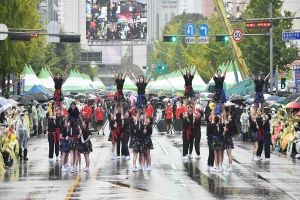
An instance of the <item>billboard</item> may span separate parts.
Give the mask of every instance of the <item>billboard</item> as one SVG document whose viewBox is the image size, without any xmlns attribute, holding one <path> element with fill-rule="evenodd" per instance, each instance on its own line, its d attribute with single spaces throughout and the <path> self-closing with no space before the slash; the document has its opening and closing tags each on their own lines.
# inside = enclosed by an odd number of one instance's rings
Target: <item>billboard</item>
<svg viewBox="0 0 300 200">
<path fill-rule="evenodd" d="M 88 40 L 123 40 L 146 39 L 147 35 L 147 8 L 145 0 L 86 0 L 86 36 Z"/>
</svg>

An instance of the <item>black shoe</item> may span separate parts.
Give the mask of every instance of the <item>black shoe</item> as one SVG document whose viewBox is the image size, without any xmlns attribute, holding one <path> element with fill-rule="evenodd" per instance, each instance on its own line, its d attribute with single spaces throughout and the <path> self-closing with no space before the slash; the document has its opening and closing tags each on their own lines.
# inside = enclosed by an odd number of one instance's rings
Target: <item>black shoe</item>
<svg viewBox="0 0 300 200">
<path fill-rule="evenodd" d="M 28 161 L 28 158 L 26 157 L 25 156 L 24 161 Z"/>
</svg>

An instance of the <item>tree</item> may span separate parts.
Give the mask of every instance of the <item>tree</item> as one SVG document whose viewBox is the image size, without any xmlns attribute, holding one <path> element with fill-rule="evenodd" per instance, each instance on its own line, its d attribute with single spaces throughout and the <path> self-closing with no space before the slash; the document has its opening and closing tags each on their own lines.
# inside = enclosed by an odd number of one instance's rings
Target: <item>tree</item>
<svg viewBox="0 0 300 200">
<path fill-rule="evenodd" d="M 246 37 L 239 45 L 242 51 L 247 53 L 243 54 L 246 62 L 251 71 L 255 74 L 260 71 L 269 72 L 269 41 L 268 36 L 256 36 L 254 37 Z M 297 56 L 297 48 L 293 46 L 288 46 L 285 42 L 281 40 L 281 36 L 282 32 L 287 30 L 291 30 L 293 24 L 292 20 L 274 20 L 273 23 L 274 40 L 273 42 L 274 46 L 273 48 L 274 68 L 284 69 L 284 65 L 291 63 Z M 283 1 L 281 0 L 252 0 L 244 12 L 242 16 L 245 18 L 264 18 L 269 17 L 269 3 L 271 2 L 273 6 L 272 11 L 274 16 L 279 17 L 284 16 L 289 17 L 294 15 L 288 11 L 284 11 L 284 15 L 281 14 Z M 268 29 L 254 29 L 252 30 L 247 30 L 247 33 L 268 33 Z M 236 26 L 245 27 L 243 23 Z"/>
<path fill-rule="evenodd" d="M 199 14 L 190 14 L 182 13 L 184 14 L 175 17 L 168 23 L 164 29 L 164 35 L 184 35 L 184 25 L 188 22 L 194 23 L 196 27 L 197 26 L 202 23 L 208 23 L 210 29 L 209 32 L 210 40 L 208 45 L 204 44 L 185 44 L 184 37 L 180 37 L 176 43 L 165 43 L 161 40 L 155 43 L 154 47 L 154 51 L 152 53 L 152 61 L 155 62 L 160 61 L 166 63 L 169 67 L 169 71 L 177 70 L 177 62 L 181 63 L 185 66 L 196 66 L 199 73 L 204 80 L 208 81 L 218 66 L 232 58 L 232 54 L 229 50 L 229 43 L 220 43 L 215 41 L 214 36 L 216 34 L 222 34 L 226 32 L 224 26 L 218 18 L 214 16 L 208 20 Z"/>
<path fill-rule="evenodd" d="M 0 65 L 2 76 L 2 91 L 2 95 L 5 95 L 6 90 L 4 89 L 6 86 L 5 82 L 6 76 L 9 77 L 9 74 L 12 72 L 19 74 L 29 59 L 33 56 L 34 52 L 39 51 L 41 46 L 41 41 L 43 38 L 38 39 L 40 40 L 32 40 L 31 42 L 17 41 L 11 41 L 7 39 L 3 41 L 0 41 Z M 0 1 L 0 6 L 1 10 L 0 15 L 0 23 L 6 24 L 10 28 L 36 29 L 42 28 L 39 22 L 39 14 L 38 10 L 39 0 L 10 0 L 8 1 Z"/>
</svg>

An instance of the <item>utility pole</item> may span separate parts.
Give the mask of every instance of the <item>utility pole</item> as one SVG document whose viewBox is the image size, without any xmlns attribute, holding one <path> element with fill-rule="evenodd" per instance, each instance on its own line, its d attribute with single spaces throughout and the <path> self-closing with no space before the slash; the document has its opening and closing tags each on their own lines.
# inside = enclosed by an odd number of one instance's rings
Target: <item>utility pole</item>
<svg viewBox="0 0 300 200">
<path fill-rule="evenodd" d="M 273 76 L 273 28 L 271 27 L 269 31 L 270 31 L 270 94 L 273 94 L 273 85 L 274 81 Z M 272 11 L 272 3 L 270 3 L 269 8 L 270 18 L 272 19 L 273 16 Z"/>
</svg>

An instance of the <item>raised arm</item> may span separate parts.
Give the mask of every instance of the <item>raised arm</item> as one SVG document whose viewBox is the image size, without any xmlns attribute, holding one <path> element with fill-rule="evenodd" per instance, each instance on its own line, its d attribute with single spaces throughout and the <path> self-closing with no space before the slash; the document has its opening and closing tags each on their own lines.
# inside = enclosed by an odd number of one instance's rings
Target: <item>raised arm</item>
<svg viewBox="0 0 300 200">
<path fill-rule="evenodd" d="M 125 79 L 127 75 L 127 70 L 125 70 L 125 72 L 123 76 L 123 79 Z"/>
<path fill-rule="evenodd" d="M 225 77 L 229 66 L 229 63 L 228 63 L 225 69 L 223 76 Z"/>
<path fill-rule="evenodd" d="M 150 74 L 147 79 L 146 81 L 148 84 L 150 80 L 153 73 L 152 69 L 150 73 Z"/>
<path fill-rule="evenodd" d="M 115 71 L 114 70 L 112 71 L 115 77 L 115 79 L 117 79 L 117 75 Z"/>
<path fill-rule="evenodd" d="M 137 82 L 137 78 L 135 76 L 133 72 L 131 72 L 131 74 L 133 77 L 135 81 L 136 82 Z"/>
<path fill-rule="evenodd" d="M 179 67 L 180 73 L 181 71 L 182 76 L 184 76 L 184 74 L 180 64 L 178 62 L 177 65 Z"/>
<path fill-rule="evenodd" d="M 67 65 L 65 70 L 63 74 L 62 75 L 62 76 L 63 81 L 67 76 L 67 71 L 69 67 L 69 65 Z"/>
<path fill-rule="evenodd" d="M 192 76 L 195 76 L 196 72 L 196 70 L 197 70 L 195 66 L 194 65 L 195 68 L 193 74 L 192 72 Z"/>
<path fill-rule="evenodd" d="M 270 77 L 270 73 L 265 77 L 264 81 L 266 82 L 269 77 Z"/>
</svg>

